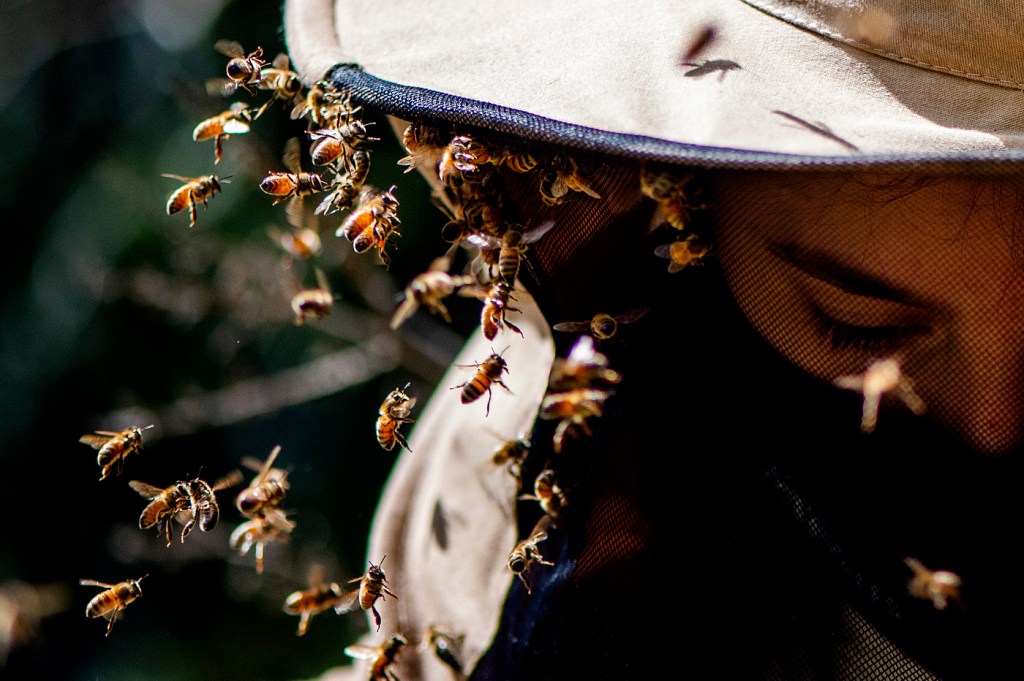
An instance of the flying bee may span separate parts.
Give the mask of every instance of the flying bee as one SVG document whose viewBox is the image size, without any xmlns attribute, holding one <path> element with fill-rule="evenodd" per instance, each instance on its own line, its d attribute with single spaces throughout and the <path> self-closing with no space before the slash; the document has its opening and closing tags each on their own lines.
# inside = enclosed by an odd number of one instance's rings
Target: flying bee
<svg viewBox="0 0 1024 681">
<path fill-rule="evenodd" d="M 305 97 L 295 105 L 289 115 L 292 120 L 308 117 L 311 123 L 318 128 L 326 127 L 331 116 L 327 113 L 343 101 L 343 97 L 331 82 L 322 80 L 313 84 L 308 90 Z"/>
<path fill-rule="evenodd" d="M 640 172 L 640 187 L 643 194 L 657 202 L 660 211 L 659 216 L 672 227 L 678 230 L 685 230 L 690 221 L 689 215 L 692 208 L 698 208 L 703 206 L 691 206 L 688 196 L 688 186 L 692 181 L 694 176 L 689 173 L 681 173 L 674 169 L 644 164 Z"/>
<path fill-rule="evenodd" d="M 495 449 L 486 463 L 494 467 L 503 467 L 519 482 L 521 478 L 521 467 L 530 450 L 530 441 L 528 435 L 521 435 L 519 438 L 502 441 Z"/>
<path fill-rule="evenodd" d="M 382 403 L 379 409 L 375 427 L 377 440 L 381 447 L 388 451 L 392 450 L 396 442 L 407 449 L 410 449 L 404 437 L 399 431 L 400 426 L 405 423 L 412 423 L 416 420 L 407 417 L 416 403 L 417 398 L 408 396 L 405 391 L 409 388 L 410 382 L 403 388 L 397 388 L 390 393 Z"/>
<path fill-rule="evenodd" d="M 298 138 L 292 137 L 286 143 L 282 160 L 285 166 L 291 172 L 269 172 L 260 183 L 261 190 L 268 194 L 276 197 L 272 205 L 276 205 L 287 198 L 299 199 L 305 196 L 326 191 L 329 186 L 320 174 L 302 171 L 300 160 L 300 144 Z"/>
<path fill-rule="evenodd" d="M 908 582 L 908 590 L 911 595 L 916 598 L 931 600 L 935 608 L 939 610 L 945 609 L 950 601 L 959 602 L 962 579 L 955 573 L 943 570 L 933 571 L 927 568 L 915 558 L 907 557 L 904 562 L 912 570 L 913 575 Z"/>
<path fill-rule="evenodd" d="M 352 242 L 355 253 L 363 253 L 376 246 L 382 262 L 388 268 L 391 259 L 386 253 L 385 248 L 390 237 L 398 234 L 397 228 L 401 224 L 397 214 L 398 201 L 394 196 L 395 185 L 388 190 L 383 190 L 367 185 L 362 188 L 357 204 L 336 231 L 336 236 L 343 236 Z"/>
<path fill-rule="evenodd" d="M 691 234 L 682 239 L 657 246 L 654 251 L 655 255 L 669 260 L 668 269 L 669 273 L 675 273 L 689 266 L 701 264 L 703 260 L 711 251 L 711 245 L 702 242 L 696 234 Z"/>
<path fill-rule="evenodd" d="M 181 536 L 182 544 L 197 523 L 203 532 L 213 529 L 219 518 L 219 508 L 215 496 L 215 492 L 239 483 L 242 478 L 240 471 L 235 471 L 219 479 L 212 485 L 198 478 L 187 481 L 181 481 L 165 488 L 160 488 L 141 481 L 135 480 L 128 482 L 131 488 L 150 501 L 140 516 L 139 527 L 144 530 L 156 526 L 158 534 L 166 535 L 167 546 L 172 544 L 171 531 L 172 519 L 184 524 Z"/>
<path fill-rule="evenodd" d="M 552 328 L 557 331 L 570 332 L 589 332 L 592 337 L 599 341 L 607 340 L 613 337 L 616 333 L 620 324 L 628 324 L 636 321 L 645 315 L 651 309 L 647 307 L 639 307 L 616 315 L 612 315 L 602 312 L 596 314 L 588 320 L 569 322 L 562 322 L 554 324 Z"/>
<path fill-rule="evenodd" d="M 325 583 L 323 579 L 323 565 L 315 564 L 310 567 L 307 578 L 308 585 L 307 589 L 294 592 L 287 597 L 283 607 L 285 613 L 300 616 L 296 636 L 303 636 L 307 632 L 309 623 L 312 616 L 329 609 L 334 609 L 336 613 L 341 614 L 346 597 L 341 586 L 335 582 Z"/>
<path fill-rule="evenodd" d="M 548 220 L 523 231 L 520 225 L 511 225 L 503 232 L 499 243 L 495 244 L 495 239 L 479 235 L 473 235 L 470 240 L 478 239 L 496 246 L 498 250 L 498 276 L 509 285 L 513 285 L 517 277 L 529 244 L 537 241 L 549 231 L 556 223 L 552 220 Z"/>
<path fill-rule="evenodd" d="M 371 646 L 360 644 L 351 644 L 344 649 L 346 655 L 355 659 L 371 660 L 370 665 L 368 681 L 399 681 L 398 676 L 389 668 L 395 661 L 400 650 L 407 644 L 407 640 L 400 634 L 394 634 L 389 639 L 379 646 Z"/>
<path fill-rule="evenodd" d="M 256 85 L 262 77 L 262 70 L 266 63 L 262 58 L 263 52 L 262 47 L 258 47 L 253 51 L 247 54 L 239 42 L 223 39 L 215 42 L 214 46 L 217 51 L 226 56 L 231 57 L 225 68 L 227 78 L 211 79 L 207 81 L 207 90 L 212 94 L 231 95 L 240 87 L 246 90 L 251 94 L 257 94 Z"/>
<path fill-rule="evenodd" d="M 424 630 L 421 640 L 421 648 L 432 650 L 439 660 L 450 668 L 459 680 L 465 678 L 460 649 L 464 637 L 451 634 L 435 624 L 430 624 Z"/>
<path fill-rule="evenodd" d="M 402 141 L 408 155 L 398 160 L 397 164 L 407 166 L 406 173 L 411 171 L 429 159 L 435 158 L 443 151 L 445 144 L 442 133 L 438 128 L 425 124 L 419 120 L 408 125 L 403 133 Z"/>
<path fill-rule="evenodd" d="M 200 141 L 214 139 L 215 164 L 219 163 L 222 157 L 223 141 L 229 139 L 232 134 L 244 134 L 250 131 L 253 118 L 250 110 L 244 103 L 236 102 L 231 105 L 229 109 L 200 122 L 193 130 L 193 140 Z"/>
<path fill-rule="evenodd" d="M 472 365 L 457 365 L 461 367 L 475 369 L 474 376 L 462 384 L 450 388 L 453 389 L 461 389 L 461 403 L 467 404 L 477 400 L 485 391 L 488 395 L 487 406 L 485 415 L 489 415 L 493 384 L 498 385 L 511 394 L 510 390 L 502 380 L 503 373 L 508 373 L 507 363 L 501 355 L 492 351 L 491 355 L 482 362 Z"/>
<path fill-rule="evenodd" d="M 344 172 L 331 183 L 331 189 L 313 212 L 317 214 L 329 215 L 339 211 L 351 208 L 354 202 L 358 198 L 369 171 L 370 165 L 370 153 L 364 149 L 356 149 L 345 159 Z"/>
<path fill-rule="evenodd" d="M 272 541 L 287 542 L 296 523 L 288 518 L 284 512 L 277 508 L 269 508 L 262 510 L 259 514 L 240 524 L 232 532 L 229 539 L 229 546 L 244 556 L 255 545 L 256 573 L 262 574 L 264 566 L 265 545 Z"/>
<path fill-rule="evenodd" d="M 311 152 L 311 157 L 315 165 L 329 165 L 333 163 L 339 158 L 347 159 L 355 150 L 362 148 L 370 141 L 379 141 L 378 137 L 370 137 L 365 123 L 355 118 L 345 123 L 341 123 L 332 128 L 326 128 L 307 131 L 312 141 Z"/>
<path fill-rule="evenodd" d="M 369 563 L 368 569 L 362 576 L 349 580 L 349 584 L 356 583 L 360 585 L 353 590 L 344 603 L 341 612 L 348 612 L 358 607 L 372 612 L 378 631 L 381 625 L 382 619 L 375 605 L 378 599 L 386 600 L 386 596 L 390 596 L 397 601 L 398 597 L 390 589 L 385 574 L 381 568 L 385 555 L 378 564 Z"/>
<path fill-rule="evenodd" d="M 568 500 L 565 491 L 559 484 L 556 471 L 549 468 L 541 471 L 537 476 L 534 483 L 534 494 L 523 494 L 518 497 L 522 500 L 537 500 L 543 511 L 555 521 L 559 518 L 561 511 L 568 506 Z"/>
<path fill-rule="evenodd" d="M 163 177 L 179 180 L 185 183 L 169 196 L 166 206 L 167 215 L 172 215 L 188 207 L 190 215 L 190 228 L 195 226 L 197 219 L 197 206 L 200 202 L 208 209 L 208 201 L 218 192 L 222 191 L 222 183 L 228 183 L 228 178 L 222 179 L 215 175 L 210 175 L 190 178 L 172 174 L 162 174 Z"/>
<path fill-rule="evenodd" d="M 102 617 L 108 620 L 105 636 L 109 636 L 114 623 L 129 604 L 142 596 L 141 582 L 148 575 L 135 579 L 130 579 L 114 584 L 109 584 L 89 579 L 81 579 L 79 583 L 83 586 L 96 586 L 105 589 L 92 598 L 86 606 L 85 615 L 90 618 Z"/>
<path fill-rule="evenodd" d="M 519 312 L 518 308 L 511 307 L 510 302 L 512 298 L 512 286 L 502 279 L 494 282 L 490 288 L 488 293 L 484 298 L 484 304 L 481 311 L 481 328 L 484 336 L 489 340 L 493 340 L 501 329 L 506 327 L 522 336 L 522 332 L 518 327 L 507 320 L 507 312 L 512 311 Z"/>
<path fill-rule="evenodd" d="M 553 435 L 553 448 L 556 453 L 562 452 L 565 437 L 577 426 L 587 436 L 593 435 L 587 420 L 592 417 L 600 417 L 603 413 L 604 402 L 610 394 L 607 390 L 580 388 L 546 394 L 542 401 L 540 418 L 550 420 L 558 419 L 559 422 Z"/>
<path fill-rule="evenodd" d="M 453 275 L 446 271 L 451 259 L 447 256 L 441 256 L 433 260 L 428 270 L 416 276 L 404 289 L 403 297 L 391 319 L 390 327 L 395 330 L 410 317 L 421 305 L 432 313 L 440 315 L 448 324 L 453 320 L 442 300 L 462 287 L 474 284 L 477 280 L 471 275 Z"/>
<path fill-rule="evenodd" d="M 289 487 L 287 480 L 287 471 L 279 468 L 274 468 L 273 464 L 281 450 L 280 444 L 271 451 L 264 463 L 246 456 L 242 462 L 245 466 L 259 472 L 246 487 L 236 496 L 235 505 L 242 514 L 250 518 L 279 507 L 284 498 Z"/>
<path fill-rule="evenodd" d="M 141 453 L 143 445 L 142 436 L 142 431 L 154 427 L 154 424 L 142 428 L 135 426 L 117 432 L 100 430 L 92 434 L 83 435 L 78 441 L 87 444 L 98 450 L 97 463 L 101 469 L 100 480 L 106 479 L 115 468 L 117 476 L 122 473 L 124 460 L 130 455 Z"/>
<path fill-rule="evenodd" d="M 550 207 L 561 203 L 570 190 L 583 193 L 595 199 L 601 199 L 600 194 L 595 191 L 584 177 L 579 166 L 579 162 L 570 156 L 556 155 L 550 159 L 541 174 L 539 186 L 542 201 Z"/>
<path fill-rule="evenodd" d="M 295 325 L 303 325 L 307 319 L 323 319 L 333 310 L 334 295 L 330 288 L 326 276 L 320 268 L 315 268 L 315 274 L 317 281 L 317 287 L 309 289 L 303 289 L 294 294 L 291 301 L 291 306 L 294 316 Z"/>
<path fill-rule="evenodd" d="M 518 576 L 528 593 L 532 593 L 532 588 L 529 578 L 530 568 L 535 564 L 554 566 L 553 562 L 545 560 L 537 547 L 538 544 L 548 538 L 547 530 L 552 522 L 551 516 L 545 515 L 537 523 L 528 537 L 516 544 L 509 554 L 507 563 L 510 570 Z"/>
<path fill-rule="evenodd" d="M 273 61 L 271 66 L 262 68 L 261 76 L 254 84 L 259 90 L 271 92 L 271 96 L 256 112 L 253 116 L 254 119 L 259 118 L 273 101 L 281 101 L 292 110 L 303 103 L 305 99 L 303 92 L 304 87 L 301 78 L 298 73 L 291 69 L 289 57 L 284 53 L 279 53 Z"/>
<path fill-rule="evenodd" d="M 321 254 L 323 249 L 322 241 L 317 231 L 310 227 L 300 227 L 294 226 L 287 231 L 271 225 L 267 230 L 268 236 L 284 250 L 290 258 L 301 260 L 308 260 Z"/>
<path fill-rule="evenodd" d="M 567 357 L 555 358 L 549 378 L 549 388 L 554 391 L 562 391 L 580 388 L 606 387 L 620 382 L 622 377 L 619 372 L 611 368 L 607 356 L 596 350 L 593 338 L 586 334 L 577 339 Z"/>
</svg>

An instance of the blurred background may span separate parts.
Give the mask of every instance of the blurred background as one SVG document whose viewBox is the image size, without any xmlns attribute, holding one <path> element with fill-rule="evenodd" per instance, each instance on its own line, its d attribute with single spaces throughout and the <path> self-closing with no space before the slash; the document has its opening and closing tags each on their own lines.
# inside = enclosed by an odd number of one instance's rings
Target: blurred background
<svg viewBox="0 0 1024 681">
<path fill-rule="evenodd" d="M 275 102 L 247 133 L 225 140 L 223 159 L 215 166 L 213 140 L 192 141 L 193 127 L 237 101 L 264 102 L 240 90 L 229 98 L 207 93 L 206 81 L 223 76 L 228 58 L 213 48 L 218 39 L 231 39 L 250 50 L 261 47 L 268 62 L 284 49 L 281 0 L 4 1 L 0 4 L 0 37 L 8 55 L 0 76 L 0 191 L 10 257 L 0 272 L 0 453 L 8 514 L 0 554 L 0 677 L 53 679 L 307 679 L 349 661 L 342 650 L 368 628 L 364 613 L 315 615 L 305 636 L 296 636 L 298 618 L 281 610 L 289 593 L 306 588 L 311 566 L 321 565 L 325 579 L 342 583 L 366 570 L 366 536 L 382 485 L 400 452 L 381 449 L 373 433 L 378 406 L 391 389 L 410 383 L 409 394 L 425 402 L 478 319 L 479 302 L 452 299 L 452 325 L 421 310 L 394 332 L 388 325 L 403 287 L 448 246 L 439 237 L 445 216 L 432 205 L 426 183 L 395 163 L 405 152 L 384 120 L 364 115 L 375 136 L 368 184 L 397 187 L 402 238 L 392 240 L 390 269 L 373 252 L 359 254 L 333 232 L 347 213 L 315 218 L 324 251 L 309 261 L 291 259 L 276 235 L 291 229 L 284 207 L 258 188 L 269 171 L 282 171 L 285 140 L 302 135 L 307 122 L 290 118 L 290 108 Z M 148 501 L 127 485 L 131 479 L 162 487 L 197 476 L 211 482 L 237 468 L 249 482 L 256 472 L 241 465 L 245 456 L 263 460 L 280 444 L 276 466 L 289 471 L 286 508 L 296 525 L 289 542 L 267 544 L 264 572 L 257 575 L 253 550 L 243 555 L 229 547 L 230 533 L 244 520 L 233 505 L 239 487 L 218 492 L 221 520 L 210 532 L 195 531 L 181 544 L 177 524 L 172 546 L 137 522 Z M 95 431 L 148 426 L 141 455 L 126 459 L 123 473 L 100 481 L 96 450 L 78 439 Z M 107 638 L 105 620 L 85 617 L 86 604 L 102 589 L 78 584 L 82 578 L 111 583 L 144 576 L 142 597 L 129 605 Z M 167 215 L 166 200 L 181 184 L 164 173 L 193 177 L 214 173 L 228 180 L 190 228 L 188 211 Z M 337 301 L 329 317 L 296 326 L 289 302 L 298 290 L 316 285 L 313 267 L 322 268 Z"/>
</svg>

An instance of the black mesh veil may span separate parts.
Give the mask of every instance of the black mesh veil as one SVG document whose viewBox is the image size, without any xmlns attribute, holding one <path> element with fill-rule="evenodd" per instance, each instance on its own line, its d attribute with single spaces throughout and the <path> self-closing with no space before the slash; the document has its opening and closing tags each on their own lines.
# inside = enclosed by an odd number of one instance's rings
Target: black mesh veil
<svg viewBox="0 0 1024 681">
<path fill-rule="evenodd" d="M 1019 255 L 1022 197 L 1020 176 L 851 172 L 701 171 L 628 162 L 581 162 L 590 192 L 570 191 L 554 207 L 545 201 L 537 174 L 502 172 L 503 191 L 525 225 L 554 218 L 555 227 L 529 248 L 521 279 L 553 323 L 642 309 L 646 312 L 597 345 L 621 376 L 589 438 L 574 433 L 552 449 L 553 421 L 538 420 L 522 477 L 526 486 L 543 470 L 556 470 L 571 502 L 549 534 L 544 552 L 560 569 L 539 572 L 530 595 L 516 584 L 508 598 L 497 637 L 472 678 L 655 678 L 669 669 L 710 670 L 719 678 L 807 679 L 945 679 L 986 677 L 1012 667 L 1022 601 L 1014 576 L 1024 343 L 1018 316 L 1024 294 Z M 519 502 L 519 536 L 526 539 L 543 515 L 533 501 Z M 556 334 L 559 356 L 567 355 L 579 334 Z"/>
</svg>

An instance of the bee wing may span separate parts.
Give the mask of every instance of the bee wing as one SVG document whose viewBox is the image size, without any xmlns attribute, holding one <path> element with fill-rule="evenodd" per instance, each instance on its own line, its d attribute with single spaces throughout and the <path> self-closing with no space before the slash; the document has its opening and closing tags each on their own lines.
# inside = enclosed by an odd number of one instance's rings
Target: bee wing
<svg viewBox="0 0 1024 681">
<path fill-rule="evenodd" d="M 302 172 L 300 158 L 300 143 L 298 137 L 292 137 L 287 140 L 282 158 L 284 164 L 291 172 L 296 173 Z"/>
<path fill-rule="evenodd" d="M 257 479 L 258 482 L 265 480 L 271 469 L 273 464 L 277 457 L 281 449 L 281 445 L 277 445 L 272 451 L 265 462 L 258 468 L 259 472 Z"/>
<path fill-rule="evenodd" d="M 555 224 L 555 220 L 548 220 L 532 227 L 523 233 L 522 242 L 524 244 L 532 243 L 538 240 L 548 232 Z"/>
<path fill-rule="evenodd" d="M 315 273 L 317 284 L 319 288 L 325 291 L 330 291 L 330 284 L 323 270 L 318 267 L 315 269 Z"/>
<path fill-rule="evenodd" d="M 229 118 L 223 123 L 222 127 L 224 133 L 233 134 L 243 134 L 249 132 L 251 128 L 250 124 L 246 121 L 235 118 Z"/>
<path fill-rule="evenodd" d="M 113 588 L 115 585 L 105 583 L 90 579 L 80 579 L 79 584 L 83 586 L 95 586 L 105 588 Z"/>
<path fill-rule="evenodd" d="M 130 487 L 142 496 L 149 499 L 153 499 L 159 496 L 164 492 L 164 488 L 160 488 L 138 480 L 133 480 L 128 483 Z"/>
<path fill-rule="evenodd" d="M 406 295 L 393 314 L 390 324 L 392 330 L 396 329 L 410 317 L 411 317 L 418 307 L 418 304 L 413 296 Z"/>
<path fill-rule="evenodd" d="M 350 657 L 357 659 L 374 659 L 379 653 L 379 648 L 360 644 L 350 644 L 344 648 L 344 653 Z"/>
<path fill-rule="evenodd" d="M 99 431 L 96 433 L 83 435 L 79 440 L 80 443 L 88 444 L 97 449 L 100 448 L 112 439 L 117 434 L 113 433 L 108 434 L 103 431 Z"/>
<path fill-rule="evenodd" d="M 235 93 L 238 87 L 237 83 L 229 78 L 218 77 L 216 78 L 210 78 L 205 81 L 205 88 L 208 95 L 215 96 L 229 96 Z"/>
<path fill-rule="evenodd" d="M 650 307 L 639 307 L 625 312 L 615 317 L 616 321 L 620 323 L 631 323 L 641 318 L 650 311 Z"/>
<path fill-rule="evenodd" d="M 183 176 L 168 173 L 164 173 L 160 176 L 169 178 L 174 179 L 187 183 L 193 182 L 196 178 L 185 177 Z"/>
<path fill-rule="evenodd" d="M 220 39 L 215 42 L 214 47 L 218 52 L 226 56 L 234 58 L 244 58 L 246 55 L 244 49 L 240 43 L 236 41 L 228 39 Z"/>
<path fill-rule="evenodd" d="M 211 491 L 216 491 L 237 485 L 242 482 L 243 478 L 242 472 L 236 469 L 217 480 L 211 487 Z"/>
<path fill-rule="evenodd" d="M 501 244 L 501 240 L 489 234 L 479 233 L 474 232 L 468 235 L 465 240 L 474 246 L 484 249 L 492 248 L 500 248 Z"/>
<path fill-rule="evenodd" d="M 589 320 L 585 321 L 565 322 L 557 323 L 552 326 L 553 330 L 567 332 L 576 332 L 588 330 L 590 326 Z"/>
<path fill-rule="evenodd" d="M 283 52 L 277 55 L 272 62 L 272 66 L 281 70 L 286 71 L 290 70 L 290 61 L 288 55 Z"/>
<path fill-rule="evenodd" d="M 653 252 L 656 256 L 663 258 L 670 259 L 671 257 L 671 243 L 659 244 L 661 245 L 656 246 Z"/>
</svg>

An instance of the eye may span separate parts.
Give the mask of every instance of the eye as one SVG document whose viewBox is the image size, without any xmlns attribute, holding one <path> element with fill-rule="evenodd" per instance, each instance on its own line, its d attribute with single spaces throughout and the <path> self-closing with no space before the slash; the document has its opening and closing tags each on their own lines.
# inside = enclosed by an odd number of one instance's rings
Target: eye
<svg viewBox="0 0 1024 681">
<path fill-rule="evenodd" d="M 831 317 L 820 310 L 814 308 L 813 315 L 821 333 L 827 340 L 832 348 L 838 350 L 853 350 L 876 354 L 886 354 L 928 334 L 933 330 L 929 326 L 921 324 L 868 326 L 850 324 Z"/>
</svg>

